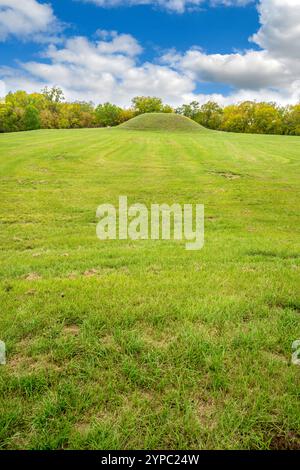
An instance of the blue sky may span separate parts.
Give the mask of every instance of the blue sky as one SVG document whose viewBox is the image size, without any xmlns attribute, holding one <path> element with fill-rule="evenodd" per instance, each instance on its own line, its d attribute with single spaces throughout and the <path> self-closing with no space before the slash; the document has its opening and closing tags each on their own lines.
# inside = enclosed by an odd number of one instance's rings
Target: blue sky
<svg viewBox="0 0 300 470">
<path fill-rule="evenodd" d="M 248 46 L 248 38 L 258 27 L 258 14 L 254 3 L 243 8 L 237 7 L 225 7 L 211 8 L 203 5 L 201 10 L 179 14 L 175 12 L 169 12 L 160 8 L 153 8 L 147 5 L 128 8 L 123 6 L 116 8 L 100 8 L 91 3 L 71 2 L 67 0 L 54 0 L 52 3 L 55 11 L 62 20 L 70 23 L 69 33 L 92 36 L 97 29 L 114 30 L 125 33 L 130 33 L 139 40 L 142 44 L 164 48 L 176 48 L 183 51 L 193 45 L 200 45 L 210 52 L 230 52 L 235 48 L 244 48 Z"/>
<path fill-rule="evenodd" d="M 299 88 L 300 71 L 299 48 L 295 48 L 295 41 L 299 43 L 300 2 L 295 0 L 156 0 L 23 0 L 0 0 L 0 94 L 20 88 L 39 91 L 42 86 L 56 84 L 63 88 L 68 99 L 84 99 L 98 102 L 110 100 L 126 106 L 136 94 L 157 95 L 174 105 L 194 99 L 204 102 L 212 98 L 222 103 L 233 102 L 245 99 L 274 100 L 286 103 L 298 101 L 300 97 Z"/>
</svg>

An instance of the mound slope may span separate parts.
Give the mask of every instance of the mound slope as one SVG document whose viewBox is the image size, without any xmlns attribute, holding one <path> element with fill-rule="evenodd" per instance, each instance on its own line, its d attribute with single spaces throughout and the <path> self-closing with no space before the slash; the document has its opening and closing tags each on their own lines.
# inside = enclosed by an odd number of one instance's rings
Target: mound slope
<svg viewBox="0 0 300 470">
<path fill-rule="evenodd" d="M 130 130 L 155 131 L 168 131 L 203 132 L 207 132 L 207 129 L 188 118 L 177 114 L 169 113 L 148 113 L 139 115 L 120 125 L 119 128 Z"/>
</svg>

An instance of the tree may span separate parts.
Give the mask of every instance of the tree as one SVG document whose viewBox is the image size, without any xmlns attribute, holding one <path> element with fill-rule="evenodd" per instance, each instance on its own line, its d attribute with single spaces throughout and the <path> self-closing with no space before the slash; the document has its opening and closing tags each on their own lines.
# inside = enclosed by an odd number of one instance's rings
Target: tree
<svg viewBox="0 0 300 470">
<path fill-rule="evenodd" d="M 53 103 L 59 103 L 65 100 L 64 95 L 64 94 L 62 90 L 59 87 L 55 86 L 51 87 L 53 88 L 48 88 L 46 85 L 42 91 L 42 93 L 48 101 L 52 102 Z"/>
<path fill-rule="evenodd" d="M 285 134 L 292 135 L 300 135 L 300 104 L 296 104 L 298 105 L 291 106 L 287 106 L 283 111 L 282 116 L 284 131 Z"/>
<path fill-rule="evenodd" d="M 48 108 L 51 113 L 53 113 L 53 117 L 52 122 L 54 123 L 53 127 L 58 127 L 60 106 L 63 101 L 65 100 L 63 92 L 59 87 L 55 86 L 51 88 L 46 87 L 42 90 L 42 94 L 46 100 L 47 104 L 47 110 Z"/>
<path fill-rule="evenodd" d="M 102 104 L 98 105 L 95 111 L 97 125 L 101 126 L 102 127 L 113 126 L 117 125 L 121 122 L 122 110 L 121 108 L 113 104 L 107 102 L 107 103 Z"/>
<path fill-rule="evenodd" d="M 257 103 L 255 107 L 253 129 L 253 131 L 257 133 L 268 134 L 281 134 L 283 129 L 280 111 L 274 103 Z"/>
<path fill-rule="evenodd" d="M 227 131 L 230 132 L 245 132 L 245 125 L 242 112 L 241 111 L 236 105 L 230 105 L 226 107 L 225 107 L 221 126 L 221 130 Z"/>
<path fill-rule="evenodd" d="M 13 106 L 10 102 L 8 102 L 1 104 L 0 113 L 0 132 L 14 132 L 24 130 L 24 125 L 23 121 L 24 113 L 24 109 L 20 107 Z"/>
<path fill-rule="evenodd" d="M 236 105 L 227 106 L 224 110 L 224 114 L 221 126 L 222 130 L 236 132 L 245 132 L 265 134 L 282 134 L 284 130 L 283 117 L 284 111 L 275 104 L 273 103 L 259 103 L 247 101 Z"/>
<path fill-rule="evenodd" d="M 223 130 L 233 132 L 240 132 L 244 133 L 255 132 L 254 126 L 255 122 L 255 111 L 257 103 L 249 101 L 247 101 L 234 105 L 230 105 L 224 108 L 222 122 L 220 128 Z"/>
<path fill-rule="evenodd" d="M 28 102 L 34 106 L 40 111 L 46 109 L 48 104 L 48 102 L 45 96 L 41 93 L 32 93 L 28 95 Z"/>
<path fill-rule="evenodd" d="M 135 113 L 133 109 L 129 108 L 130 109 L 122 109 L 120 115 L 120 123 L 125 122 L 134 117 L 135 115 Z"/>
<path fill-rule="evenodd" d="M 25 108 L 24 119 L 24 124 L 25 130 L 32 130 L 39 129 L 40 127 L 40 118 L 38 109 L 34 106 L 30 104 Z"/>
<path fill-rule="evenodd" d="M 223 110 L 216 102 L 209 101 L 201 106 L 200 110 L 194 115 L 193 119 L 200 124 L 208 128 L 215 129 L 220 129 L 222 123 L 223 115 Z"/>
<path fill-rule="evenodd" d="M 19 90 L 15 92 L 14 93 L 10 92 L 6 95 L 5 99 L 5 103 L 13 107 L 14 108 L 23 108 L 23 109 L 29 104 L 30 100 L 29 101 L 29 96 L 25 91 Z"/>
<path fill-rule="evenodd" d="M 174 113 L 174 109 L 169 105 L 163 105 L 162 112 L 167 113 Z"/>
<path fill-rule="evenodd" d="M 147 113 L 159 112 L 163 112 L 163 104 L 161 99 L 156 97 L 144 96 L 138 96 L 132 99 L 133 108 L 135 112 L 136 115 Z"/>
<path fill-rule="evenodd" d="M 200 110 L 200 106 L 198 102 L 197 101 L 193 101 L 188 104 L 184 104 L 180 107 L 177 108 L 175 112 L 178 114 L 180 114 L 190 118 L 190 119 L 194 119 L 199 112 Z"/>
<path fill-rule="evenodd" d="M 93 106 L 91 103 L 81 102 L 76 102 L 72 103 L 61 103 L 59 107 L 58 124 L 58 128 L 74 128 L 93 127 L 95 124 L 95 115 Z"/>
</svg>

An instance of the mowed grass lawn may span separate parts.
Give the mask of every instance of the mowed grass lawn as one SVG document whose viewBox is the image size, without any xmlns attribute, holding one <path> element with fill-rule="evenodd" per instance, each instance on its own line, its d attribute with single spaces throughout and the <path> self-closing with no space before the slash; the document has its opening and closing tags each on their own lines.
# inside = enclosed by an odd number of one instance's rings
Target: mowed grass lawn
<svg viewBox="0 0 300 470">
<path fill-rule="evenodd" d="M 0 366 L 0 440 L 2 449 L 241 449 L 300 448 L 300 367 L 291 364 L 291 342 L 300 337 L 299 277 L 299 179 L 300 137 L 239 135 L 206 131 L 191 133 L 145 132 L 120 129 L 86 129 L 80 130 L 47 130 L 0 135 L 1 207 L 1 232 L 0 337 L 7 345 L 7 366 Z M 185 251 L 185 241 L 100 241 L 96 236 L 96 207 L 103 203 L 118 204 L 118 195 L 127 195 L 129 203 L 205 203 L 205 247 L 199 251 Z"/>
</svg>

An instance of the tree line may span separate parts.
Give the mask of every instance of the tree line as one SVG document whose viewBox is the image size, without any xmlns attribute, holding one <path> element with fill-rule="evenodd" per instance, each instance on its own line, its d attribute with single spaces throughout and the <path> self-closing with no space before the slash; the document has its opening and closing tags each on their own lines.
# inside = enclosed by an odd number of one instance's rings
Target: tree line
<svg viewBox="0 0 300 470">
<path fill-rule="evenodd" d="M 50 88 L 46 87 L 39 93 L 29 93 L 20 90 L 13 93 L 8 93 L 0 102 L 0 132 L 9 132 L 42 129 L 101 127 L 115 126 L 130 119 L 135 116 L 143 113 L 156 112 L 177 113 L 185 116 L 208 128 L 217 130 L 244 133 L 300 135 L 300 104 L 284 106 L 280 106 L 271 102 L 260 102 L 248 101 L 223 107 L 211 101 L 201 105 L 196 101 L 174 108 L 163 103 L 161 99 L 156 97 L 140 96 L 133 98 L 131 108 L 123 108 L 108 102 L 96 106 L 92 103 L 82 101 L 66 102 L 61 88 L 55 87 Z"/>
</svg>

